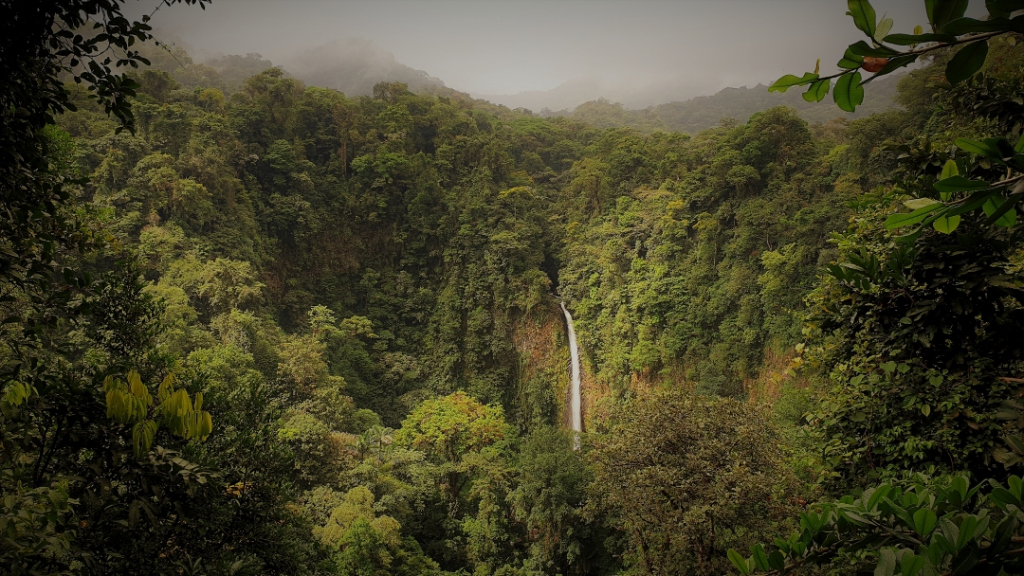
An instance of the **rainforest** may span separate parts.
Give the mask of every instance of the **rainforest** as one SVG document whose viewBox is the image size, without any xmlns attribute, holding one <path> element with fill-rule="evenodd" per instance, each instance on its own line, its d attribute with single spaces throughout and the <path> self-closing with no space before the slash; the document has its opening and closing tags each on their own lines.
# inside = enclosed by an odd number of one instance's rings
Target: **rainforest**
<svg viewBox="0 0 1024 576">
<path fill-rule="evenodd" d="M 702 130 L 677 131 L 662 108 L 634 112 L 601 100 L 562 115 L 498 105 L 446 87 L 379 80 L 365 96 L 304 82 L 254 54 L 206 62 L 153 36 L 149 17 L 126 18 L 122 0 L 0 0 L 0 504 L 0 573 L 12 575 L 192 575 L 474 576 L 743 574 L 1010 575 L 1024 572 L 1024 241 L 1016 207 L 1024 193 L 1024 1 L 990 0 L 971 18 L 966 0 L 927 0 L 918 6 L 924 27 L 902 34 L 866 0 L 836 3 L 835 16 L 863 39 L 814 57 L 841 58 L 836 71 L 784 76 L 763 91 L 799 93 L 803 108 L 835 106 L 811 123 L 790 106 L 752 108 L 747 119 L 713 117 Z M 197 12 L 211 0 L 165 0 L 164 7 Z M 842 114 L 891 96 L 895 102 L 853 119 Z M 706 116 L 720 113 L 713 95 Z"/>
</svg>

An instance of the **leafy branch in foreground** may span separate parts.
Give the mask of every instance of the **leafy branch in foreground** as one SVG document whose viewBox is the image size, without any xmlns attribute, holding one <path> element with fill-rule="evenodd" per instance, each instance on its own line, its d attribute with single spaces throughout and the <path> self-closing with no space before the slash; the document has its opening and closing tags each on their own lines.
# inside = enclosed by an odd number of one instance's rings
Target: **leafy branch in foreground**
<svg viewBox="0 0 1024 576">
<path fill-rule="evenodd" d="M 960 149 L 988 160 L 992 163 L 1004 166 L 1010 176 L 995 182 L 968 179 L 961 175 L 956 161 L 951 159 L 944 165 L 940 178 L 933 186 L 940 200 L 926 197 L 912 199 L 904 203 L 912 212 L 895 214 L 886 219 L 885 227 L 890 230 L 913 226 L 917 226 L 902 239 L 914 239 L 930 224 L 938 231 L 947 234 L 953 232 L 960 224 L 962 215 L 982 210 L 987 217 L 986 224 L 1010 228 L 1017 222 L 1016 205 L 1024 195 L 1024 134 L 1013 147 L 1006 138 L 990 138 L 980 141 L 961 138 L 956 140 L 956 146 Z"/>
<path fill-rule="evenodd" d="M 988 18 L 981 20 L 965 17 L 968 0 L 926 0 L 925 6 L 931 32 L 925 34 L 921 26 L 916 27 L 913 34 L 889 34 L 894 22 L 889 18 L 877 19 L 876 13 L 868 0 L 848 0 L 849 13 L 855 24 L 869 39 L 850 44 L 837 64 L 841 71 L 829 76 L 819 77 L 819 68 L 802 76 L 786 75 L 774 83 L 768 90 L 783 92 L 794 86 L 809 86 L 803 96 L 807 102 L 820 102 L 829 92 L 832 80 L 836 79 L 833 91 L 834 102 L 843 110 L 852 112 L 864 101 L 864 84 L 913 63 L 923 56 L 941 49 L 960 47 L 946 65 L 945 76 L 952 86 L 967 80 L 980 71 L 989 54 L 989 41 L 1000 36 L 1024 33 L 1024 0 L 987 0 Z M 1024 135 L 1014 146 L 1007 138 L 990 138 L 980 142 L 963 138 L 955 140 L 957 147 L 966 152 L 1007 168 L 1007 177 L 997 182 L 971 180 L 961 175 L 954 160 L 947 162 L 940 180 L 934 186 L 939 198 L 919 197 L 906 202 L 912 212 L 893 215 L 885 223 L 888 230 L 917 225 L 904 239 L 914 241 L 928 224 L 940 233 L 950 234 L 959 227 L 963 215 L 983 211 L 987 219 L 985 224 L 1009 227 L 1016 223 L 1016 205 L 1024 194 Z M 861 76 L 860 69 L 874 74 L 866 79 Z"/>
<path fill-rule="evenodd" d="M 770 554 L 761 544 L 753 546 L 749 558 L 732 549 L 727 554 L 739 573 L 789 574 L 806 564 L 824 565 L 838 558 L 852 562 L 859 571 L 874 569 L 875 576 L 951 575 L 975 574 L 979 575 L 1019 573 L 1024 566 L 1024 499 L 1024 484 L 1018 476 L 1011 476 L 1005 486 L 993 481 L 971 487 L 966 476 L 931 478 L 918 474 L 905 485 L 885 484 L 866 490 L 859 497 L 849 496 L 800 515 L 801 530 L 785 540 L 777 539 Z"/>
<path fill-rule="evenodd" d="M 1024 0 L 987 0 L 986 5 L 989 12 L 988 20 L 979 20 L 965 17 L 968 0 L 929 0 L 924 3 L 932 33 L 924 33 L 921 26 L 916 27 L 913 34 L 890 34 L 893 24 L 891 17 L 877 21 L 876 13 L 868 0 L 848 0 L 849 12 L 855 24 L 869 39 L 849 45 L 842 58 L 838 62 L 839 72 L 826 76 L 819 76 L 819 68 L 802 76 L 786 75 L 775 82 L 768 90 L 783 92 L 794 86 L 809 86 L 803 97 L 807 102 L 820 102 L 828 93 L 833 79 L 837 79 L 833 93 L 834 102 L 845 111 L 852 112 L 863 102 L 864 92 L 863 85 L 915 62 L 924 55 L 944 48 L 963 46 L 946 67 L 946 77 L 953 85 L 966 80 L 979 71 L 987 58 L 990 39 L 1011 33 L 1024 33 L 1024 15 L 1010 16 L 1024 9 Z M 861 69 L 873 74 L 864 80 L 860 73 Z"/>
</svg>

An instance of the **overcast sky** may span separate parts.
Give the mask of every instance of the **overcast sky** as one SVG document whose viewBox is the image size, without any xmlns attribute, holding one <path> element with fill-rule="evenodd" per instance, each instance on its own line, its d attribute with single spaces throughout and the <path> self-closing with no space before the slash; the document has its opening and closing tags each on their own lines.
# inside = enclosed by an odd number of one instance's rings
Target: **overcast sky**
<svg viewBox="0 0 1024 576">
<path fill-rule="evenodd" d="M 846 2 L 838 0 L 218 0 L 205 10 L 179 5 L 159 10 L 153 25 L 201 50 L 231 54 L 257 52 L 275 62 L 287 61 L 294 53 L 339 39 L 366 38 L 404 64 L 438 77 L 450 87 L 477 95 L 511 94 L 531 90 L 548 90 L 572 79 L 591 78 L 606 83 L 641 85 L 686 85 L 700 93 L 712 93 L 721 88 L 771 82 L 783 73 L 801 73 L 813 68 L 817 56 L 823 59 L 823 71 L 836 63 L 846 44 L 861 38 L 846 13 Z M 880 19 L 884 13 L 896 20 L 893 32 L 910 32 L 916 24 L 926 25 L 922 0 L 876 0 L 874 4 Z M 151 8 L 158 0 L 128 2 L 134 14 Z M 983 1 L 972 0 L 972 12 L 983 11 Z"/>
</svg>

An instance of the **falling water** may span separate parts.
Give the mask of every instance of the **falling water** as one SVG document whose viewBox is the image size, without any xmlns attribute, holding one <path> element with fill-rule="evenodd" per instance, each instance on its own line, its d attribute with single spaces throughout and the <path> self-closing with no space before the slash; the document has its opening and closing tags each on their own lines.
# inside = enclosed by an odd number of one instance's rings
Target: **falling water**
<svg viewBox="0 0 1024 576">
<path fill-rule="evenodd" d="M 564 301 L 560 304 L 566 319 L 570 351 L 571 367 L 571 396 L 570 401 L 572 417 L 572 428 L 575 433 L 574 448 L 579 450 L 580 436 L 582 429 L 581 406 L 580 375 L 580 362 L 576 335 L 572 316 L 565 306 Z"/>
</svg>

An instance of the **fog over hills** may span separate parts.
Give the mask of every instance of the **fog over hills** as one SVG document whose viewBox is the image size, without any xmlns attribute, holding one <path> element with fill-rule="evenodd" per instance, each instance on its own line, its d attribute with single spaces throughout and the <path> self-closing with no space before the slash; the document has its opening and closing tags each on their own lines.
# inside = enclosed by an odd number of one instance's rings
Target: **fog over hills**
<svg viewBox="0 0 1024 576">
<path fill-rule="evenodd" d="M 524 108 L 537 112 L 547 109 L 553 111 L 572 110 L 583 103 L 603 99 L 623 104 L 627 109 L 640 109 L 650 106 L 675 101 L 686 100 L 693 97 L 712 93 L 714 89 L 708 85 L 678 82 L 642 82 L 625 80 L 617 81 L 604 80 L 596 76 L 588 75 L 571 79 L 549 90 L 544 91 L 536 90 L 503 95 L 481 94 L 473 93 L 473 96 L 513 108 Z"/>
<path fill-rule="evenodd" d="M 798 89 L 783 93 L 770 93 L 766 84 L 725 88 L 713 93 L 703 84 L 684 85 L 667 79 L 657 83 L 608 82 L 595 76 L 580 76 L 546 91 L 527 91 L 509 95 L 483 95 L 466 91 L 462 94 L 514 109 L 526 109 L 542 116 L 568 116 L 602 127 L 628 126 L 645 131 L 662 130 L 694 133 L 717 125 L 727 117 L 743 123 L 754 113 L 781 105 L 792 107 L 808 122 L 825 122 L 837 117 L 858 118 L 896 106 L 893 100 L 900 73 L 875 81 L 870 99 L 853 114 L 843 112 L 829 100 L 821 104 L 804 102 Z M 172 37 L 173 57 L 163 51 L 150 55 L 156 66 L 173 73 L 184 86 L 220 87 L 229 93 L 239 89 L 246 78 L 274 65 L 308 85 L 335 89 L 349 96 L 369 96 L 377 82 L 403 82 L 415 93 L 450 93 L 462 90 L 461 86 L 448 86 L 444 80 L 399 62 L 394 55 L 368 40 L 357 38 L 339 38 L 315 48 L 304 49 L 275 62 L 252 52 L 243 56 L 211 53 Z"/>
<path fill-rule="evenodd" d="M 302 51 L 281 62 L 284 69 L 307 84 L 339 90 L 349 96 L 371 95 L 374 84 L 384 81 L 406 83 L 413 92 L 420 92 L 429 87 L 433 88 L 444 87 L 444 82 L 421 70 L 417 70 L 396 61 L 395 56 L 367 40 L 359 38 L 337 39 L 327 44 Z"/>
</svg>

